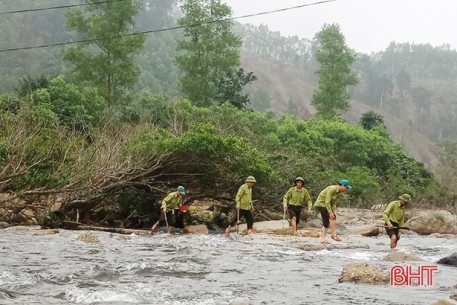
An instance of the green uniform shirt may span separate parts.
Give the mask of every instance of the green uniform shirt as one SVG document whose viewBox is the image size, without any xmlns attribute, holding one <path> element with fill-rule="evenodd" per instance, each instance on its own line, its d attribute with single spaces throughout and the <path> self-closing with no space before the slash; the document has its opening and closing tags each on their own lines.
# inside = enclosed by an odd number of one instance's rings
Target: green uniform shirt
<svg viewBox="0 0 457 305">
<path fill-rule="evenodd" d="M 304 187 L 303 189 L 299 190 L 295 187 L 291 187 L 286 193 L 283 200 L 283 205 L 304 206 L 305 201 L 306 201 L 308 205 L 308 209 L 312 209 L 312 201 L 310 196 L 308 192 Z"/>
<path fill-rule="evenodd" d="M 384 212 L 383 217 L 386 223 L 389 225 L 391 224 L 391 221 L 398 223 L 399 226 L 404 226 L 405 222 L 405 208 L 401 206 L 400 201 L 401 200 L 397 200 L 397 201 L 390 202 Z"/>
<path fill-rule="evenodd" d="M 244 185 L 241 185 L 236 196 L 236 204 L 240 206 L 240 209 L 247 210 L 251 210 L 253 206 L 252 203 L 252 188 L 251 188 L 246 184 L 242 184 Z"/>
<path fill-rule="evenodd" d="M 166 208 L 167 211 L 179 208 L 179 207 L 182 203 L 183 200 L 181 196 L 178 196 L 177 192 L 173 192 L 169 194 L 162 200 L 162 204 L 161 207 L 162 209 Z"/>
<path fill-rule="evenodd" d="M 334 186 L 329 186 L 320 192 L 320 193 L 316 201 L 314 206 L 317 207 L 325 207 L 330 214 L 336 210 L 336 204 L 337 195 L 339 194 L 337 185 L 332 185 Z"/>
</svg>

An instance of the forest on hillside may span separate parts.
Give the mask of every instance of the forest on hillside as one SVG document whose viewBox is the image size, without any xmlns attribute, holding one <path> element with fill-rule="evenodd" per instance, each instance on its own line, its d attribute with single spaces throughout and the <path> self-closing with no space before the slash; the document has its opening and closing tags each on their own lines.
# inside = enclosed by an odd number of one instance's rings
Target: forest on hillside
<svg viewBox="0 0 457 305">
<path fill-rule="evenodd" d="M 322 188 L 344 177 L 352 181 L 355 189 L 343 199 L 346 204 L 368 207 L 375 203 L 383 203 L 404 192 L 409 192 L 423 205 L 455 206 L 455 144 L 444 141 L 441 162 L 443 176 L 437 178 L 421 163 L 413 159 L 388 133 L 380 116 L 372 112 L 365 114 L 360 124 L 352 124 L 339 117 L 338 109 L 347 110 L 349 97 L 399 117 L 433 139 L 456 140 L 454 102 L 457 52 L 446 47 L 436 48 L 426 45 L 392 44 L 380 54 L 350 54 L 337 25 L 325 27 L 313 41 L 291 37 L 283 37 L 267 27 L 211 22 L 231 15 L 230 8 L 219 1 L 181 1 L 157 0 L 130 0 L 99 3 L 93 0 L 74 2 L 83 5 L 68 9 L 53 9 L 16 13 L 12 11 L 57 6 L 56 1 L 0 1 L 0 12 L 9 12 L 0 21 L 0 190 L 32 202 L 53 194 L 63 194 L 63 212 L 72 216 L 78 208 L 91 218 L 121 220 L 123 225 L 152 221 L 156 216 L 149 207 L 178 183 L 190 188 L 190 199 L 213 198 L 230 205 L 237 185 L 248 175 L 254 175 L 259 182 L 255 195 L 262 209 L 280 209 L 278 202 L 294 176 L 303 175 L 314 199 Z M 262 87 L 261 76 L 245 67 L 249 53 L 271 65 L 300 71 L 304 83 L 320 83 L 321 91 L 309 92 L 319 115 L 309 118 L 300 114 L 301 101 L 276 101 L 271 94 L 271 86 Z M 335 34 L 346 51 L 346 77 L 339 88 L 331 88 L 323 64 L 325 40 Z M 84 43 L 23 50 L 24 46 L 53 44 L 84 39 Z M 327 105 L 325 87 L 338 91 L 339 104 Z M 135 35 L 131 33 L 173 27 L 180 24 L 181 29 Z M 267 110 L 285 102 L 287 106 L 283 113 Z M 115 39 L 99 39 L 101 35 Z"/>
<path fill-rule="evenodd" d="M 368 105 L 375 110 L 382 110 L 400 118 L 414 128 L 434 141 L 449 140 L 456 140 L 457 105 L 453 102 L 457 99 L 456 83 L 457 79 L 457 52 L 446 45 L 435 47 L 425 44 L 416 44 L 392 42 L 384 51 L 373 54 L 357 54 L 357 61 L 353 69 L 359 74 L 360 83 L 352 89 L 351 96 L 354 100 Z M 265 62 L 255 62 L 253 66 L 274 63 L 280 66 L 303 72 L 303 82 L 313 87 L 316 83 L 314 72 L 317 68 L 313 41 L 296 37 L 285 37 L 276 32 L 269 30 L 267 26 L 257 26 L 236 24 L 233 31 L 242 37 L 243 43 L 242 58 L 262 58 Z M 153 93 L 165 93 L 171 96 L 180 96 L 178 87 L 180 72 L 174 61 L 176 54 L 176 39 L 181 34 L 180 29 L 148 34 L 143 49 L 135 58 L 141 69 L 139 81 L 135 86 L 135 92 L 147 90 Z M 69 41 L 76 38 L 75 33 L 68 30 L 65 26 L 64 10 L 47 10 L 42 11 L 3 15 L 0 32 L 0 45 L 1 49 Z M 48 48 L 7 52 L 0 52 L 0 92 L 13 92 L 19 80 L 28 75 L 34 77 L 43 75 L 49 77 L 55 76 L 67 72 L 67 66 L 62 60 L 63 47 Z M 142 0 L 142 8 L 136 19 L 135 29 L 139 31 L 161 29 L 175 26 L 180 13 L 177 1 L 156 0 L 152 1 Z M 269 108 L 291 112 L 297 111 L 306 101 L 277 99 L 272 93 L 272 89 L 260 81 L 247 89 L 254 109 L 262 111 Z M 13 11 L 28 8 L 46 7 L 58 5 L 55 1 L 46 0 L 32 3 L 23 0 L 13 1 L 0 1 L 0 11 Z M 312 91 L 307 88 L 307 95 L 311 97 Z"/>
</svg>

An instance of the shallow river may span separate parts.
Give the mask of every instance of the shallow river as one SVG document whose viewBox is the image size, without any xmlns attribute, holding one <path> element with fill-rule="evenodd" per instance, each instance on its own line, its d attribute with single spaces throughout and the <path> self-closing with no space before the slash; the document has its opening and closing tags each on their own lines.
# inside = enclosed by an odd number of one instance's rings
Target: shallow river
<svg viewBox="0 0 457 305">
<path fill-rule="evenodd" d="M 100 232 L 90 232 L 99 239 L 100 244 L 92 244 L 77 239 L 86 232 L 61 230 L 57 235 L 37 235 L 38 230 L 21 227 L 13 227 L 0 231 L 0 304 L 176 304 L 226 305 L 235 299 L 241 298 L 253 304 L 403 304 L 430 304 L 439 299 L 448 299 L 457 281 L 457 268 L 442 266 L 434 278 L 434 285 L 429 287 L 392 287 L 388 285 L 376 286 L 357 284 L 338 283 L 338 278 L 343 267 L 351 262 L 368 262 L 387 269 L 394 264 L 381 260 L 389 253 L 387 237 L 371 238 L 353 237 L 344 239 L 343 243 L 368 246 L 364 249 L 303 251 L 299 248 L 304 244 L 319 245 L 319 239 L 309 238 L 279 237 L 260 234 L 242 237 L 235 234 L 231 240 L 221 235 L 176 235 L 169 237 L 163 234 L 152 236 L 130 236 L 128 240 L 121 239 L 120 235 Z M 451 240 L 412 236 L 403 236 L 398 250 L 419 256 L 431 262 L 457 251 L 457 241 Z"/>
</svg>

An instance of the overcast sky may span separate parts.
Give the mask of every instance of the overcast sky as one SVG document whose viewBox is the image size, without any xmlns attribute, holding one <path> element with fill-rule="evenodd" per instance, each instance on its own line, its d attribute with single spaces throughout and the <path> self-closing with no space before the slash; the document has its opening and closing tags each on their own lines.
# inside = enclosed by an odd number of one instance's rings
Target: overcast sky
<svg viewBox="0 0 457 305">
<path fill-rule="evenodd" d="M 296 35 L 300 37 L 312 39 L 325 23 L 339 23 L 346 39 L 347 45 L 359 52 L 368 53 L 385 49 L 391 41 L 402 42 L 429 43 L 434 46 L 438 46 L 448 42 L 454 50 L 457 46 L 457 0 L 336 0 L 336 1 L 319 5 L 301 8 L 289 11 L 254 17 L 238 20 L 242 23 L 267 24 L 271 30 L 279 31 L 284 35 Z M 316 2 L 319 0 L 225 0 L 232 8 L 236 16 Z"/>
</svg>

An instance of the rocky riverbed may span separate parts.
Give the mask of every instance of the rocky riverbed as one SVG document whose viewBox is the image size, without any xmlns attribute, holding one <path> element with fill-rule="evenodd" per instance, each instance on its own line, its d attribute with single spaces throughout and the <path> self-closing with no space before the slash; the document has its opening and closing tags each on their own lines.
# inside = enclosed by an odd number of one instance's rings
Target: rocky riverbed
<svg viewBox="0 0 457 305">
<path fill-rule="evenodd" d="M 210 234 L 175 234 L 171 237 L 160 232 L 156 235 L 122 235 L 104 232 L 88 231 L 41 230 L 37 227 L 10 227 L 0 231 L 0 304 L 26 304 L 30 305 L 53 304 L 108 304 L 112 305 L 129 304 L 219 305 L 238 304 L 325 304 L 430 304 L 439 300 L 454 301 L 450 298 L 457 291 L 457 267 L 440 265 L 432 286 L 390 287 L 385 278 L 374 286 L 371 282 L 350 279 L 353 272 L 343 272 L 351 264 L 360 264 L 374 267 L 385 275 L 394 264 L 408 265 L 433 264 L 439 259 L 457 252 L 457 243 L 450 239 L 406 234 L 402 239 L 397 253 L 402 253 L 398 258 L 385 259 L 391 254 L 386 236 L 366 237 L 355 235 L 343 235 L 343 242 L 323 246 L 317 237 L 296 237 L 261 233 L 245 236 L 234 233 L 230 239 L 217 232 Z M 419 257 L 420 261 L 409 261 L 408 256 Z M 370 276 L 367 270 L 359 268 L 361 274 Z M 310 228 L 301 233 L 315 231 Z"/>
</svg>

